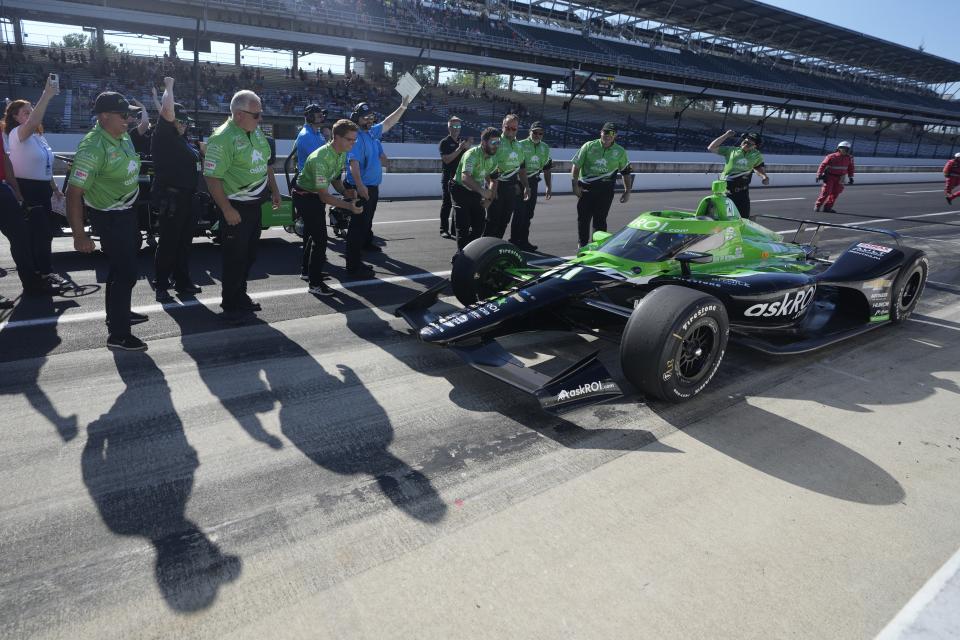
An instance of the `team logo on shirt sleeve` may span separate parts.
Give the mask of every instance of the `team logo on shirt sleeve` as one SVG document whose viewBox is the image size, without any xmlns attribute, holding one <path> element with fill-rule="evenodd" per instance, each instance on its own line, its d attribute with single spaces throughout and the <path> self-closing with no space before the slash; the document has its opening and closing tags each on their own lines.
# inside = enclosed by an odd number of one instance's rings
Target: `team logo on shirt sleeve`
<svg viewBox="0 0 960 640">
<path fill-rule="evenodd" d="M 84 181 L 88 178 L 88 174 L 85 170 L 78 169 L 74 171 L 73 176 L 77 181 Z"/>
<path fill-rule="evenodd" d="M 215 170 L 217 166 L 217 163 L 213 160 L 208 159 L 204 161 L 204 169 L 210 171 Z"/>
</svg>

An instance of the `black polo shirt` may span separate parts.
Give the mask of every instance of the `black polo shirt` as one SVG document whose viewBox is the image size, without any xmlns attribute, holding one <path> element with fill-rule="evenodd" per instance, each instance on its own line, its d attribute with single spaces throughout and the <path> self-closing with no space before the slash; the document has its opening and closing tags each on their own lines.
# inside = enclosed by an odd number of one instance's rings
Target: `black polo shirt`
<svg viewBox="0 0 960 640">
<path fill-rule="evenodd" d="M 186 141 L 184 137 L 180 135 L 174 123 L 160 117 L 151 139 L 151 153 L 154 164 L 155 181 L 161 186 L 185 189 L 196 189 L 200 173 L 200 163 L 198 151 Z"/>
<path fill-rule="evenodd" d="M 439 151 L 441 156 L 447 155 L 453 153 L 458 149 L 460 142 L 447 135 L 439 144 Z M 445 181 L 453 178 L 462 155 L 462 153 L 457 155 L 451 163 L 442 163 L 442 176 Z"/>
</svg>

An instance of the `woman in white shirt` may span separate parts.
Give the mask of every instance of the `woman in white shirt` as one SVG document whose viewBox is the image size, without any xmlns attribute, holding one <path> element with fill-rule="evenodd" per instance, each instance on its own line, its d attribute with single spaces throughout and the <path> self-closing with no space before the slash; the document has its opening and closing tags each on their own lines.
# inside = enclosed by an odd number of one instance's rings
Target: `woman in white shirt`
<svg viewBox="0 0 960 640">
<path fill-rule="evenodd" d="M 63 194 L 53 179 L 54 154 L 43 135 L 42 121 L 50 100 L 59 93 L 59 86 L 48 78 L 44 91 L 34 107 L 29 101 L 18 99 L 9 103 L 6 109 L 3 124 L 5 133 L 9 139 L 9 146 L 6 147 L 24 199 L 24 205 L 27 209 L 31 251 L 37 271 L 57 286 L 63 284 L 63 279 L 53 272 L 51 259 L 52 253 L 52 241 L 56 228 L 51 207 L 51 197 L 63 198 Z"/>
</svg>

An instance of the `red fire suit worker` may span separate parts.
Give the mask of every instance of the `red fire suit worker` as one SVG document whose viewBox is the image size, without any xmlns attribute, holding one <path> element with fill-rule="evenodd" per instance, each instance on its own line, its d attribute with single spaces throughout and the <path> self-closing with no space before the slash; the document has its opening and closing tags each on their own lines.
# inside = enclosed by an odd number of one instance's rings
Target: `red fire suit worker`
<svg viewBox="0 0 960 640">
<path fill-rule="evenodd" d="M 855 171 L 854 162 L 851 152 L 851 142 L 841 141 L 837 146 L 837 151 L 826 156 L 819 167 L 816 180 L 824 183 L 815 204 L 814 211 L 821 212 L 821 206 L 824 212 L 834 213 L 833 205 L 844 189 L 842 181 L 844 175 L 848 176 L 848 184 L 853 184 Z"/>
<path fill-rule="evenodd" d="M 956 189 L 960 182 L 960 153 L 956 153 L 953 158 L 946 163 L 943 169 L 943 174 L 945 177 L 945 197 L 947 202 L 951 204 L 954 198 L 960 196 L 960 190 Z"/>
</svg>

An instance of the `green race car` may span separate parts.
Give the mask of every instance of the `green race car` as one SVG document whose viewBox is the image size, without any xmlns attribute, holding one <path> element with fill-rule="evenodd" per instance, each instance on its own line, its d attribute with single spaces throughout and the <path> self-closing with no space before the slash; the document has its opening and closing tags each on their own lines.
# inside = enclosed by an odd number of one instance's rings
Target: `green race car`
<svg viewBox="0 0 960 640">
<path fill-rule="evenodd" d="M 676 401 L 692 398 L 707 386 L 721 363 L 729 339 L 770 354 L 793 354 L 813 350 L 887 324 L 902 322 L 916 307 L 927 278 L 928 262 L 924 252 L 903 246 L 896 232 L 844 225 L 845 229 L 881 237 L 877 242 L 855 241 L 832 261 L 815 246 L 821 230 L 832 224 L 800 220 L 795 239 L 810 226 L 814 231 L 811 243 L 786 242 L 778 233 L 740 215 L 725 193 L 725 182 L 717 181 L 695 211 L 656 211 L 643 213 L 616 233 L 600 232 L 572 259 L 548 268 L 529 266 L 522 251 L 498 238 L 478 238 L 456 257 L 450 277 L 453 293 L 466 308 L 442 315 L 429 310 L 448 283 L 442 281 L 395 311 L 417 329 L 421 340 L 453 349 L 473 367 L 537 396 L 545 410 L 558 412 L 616 397 L 623 392 L 593 353 L 552 378 L 526 367 L 495 341 L 500 336 L 534 330 L 566 330 L 590 334 L 619 344 L 620 365 L 625 378 L 648 398 Z"/>
</svg>

